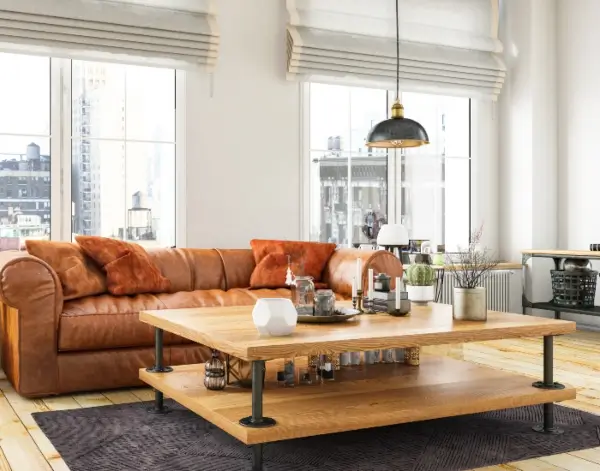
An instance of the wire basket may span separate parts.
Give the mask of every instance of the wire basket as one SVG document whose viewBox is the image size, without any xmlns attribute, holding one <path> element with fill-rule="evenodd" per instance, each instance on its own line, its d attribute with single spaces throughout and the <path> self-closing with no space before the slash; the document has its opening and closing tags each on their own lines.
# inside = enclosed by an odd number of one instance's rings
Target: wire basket
<svg viewBox="0 0 600 471">
<path fill-rule="evenodd" d="M 593 270 L 572 271 L 558 270 L 551 270 L 551 274 L 553 294 L 553 303 L 560 306 L 592 307 L 594 306 L 596 287 L 596 280 L 598 276 L 598 272 Z"/>
</svg>

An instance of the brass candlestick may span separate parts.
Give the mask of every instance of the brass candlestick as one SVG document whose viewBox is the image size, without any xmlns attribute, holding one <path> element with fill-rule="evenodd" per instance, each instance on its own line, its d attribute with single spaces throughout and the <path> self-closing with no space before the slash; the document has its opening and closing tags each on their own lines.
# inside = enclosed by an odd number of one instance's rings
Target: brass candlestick
<svg viewBox="0 0 600 471">
<path fill-rule="evenodd" d="M 356 297 L 352 297 L 352 302 L 353 308 L 358 310 L 361 313 L 363 313 L 363 290 L 361 289 L 357 289 Z"/>
</svg>

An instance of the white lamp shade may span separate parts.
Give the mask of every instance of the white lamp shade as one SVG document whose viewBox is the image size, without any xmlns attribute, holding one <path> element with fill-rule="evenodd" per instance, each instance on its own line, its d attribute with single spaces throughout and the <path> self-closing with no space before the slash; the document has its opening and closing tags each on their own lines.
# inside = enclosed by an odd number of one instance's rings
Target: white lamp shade
<svg viewBox="0 0 600 471">
<path fill-rule="evenodd" d="M 409 243 L 409 235 L 406 227 L 400 224 L 387 224 L 382 226 L 378 234 L 377 241 L 377 245 L 382 246 L 407 246 Z"/>
<path fill-rule="evenodd" d="M 298 314 L 294 305 L 290 299 L 284 298 L 262 298 L 257 300 L 252 313 L 254 324 L 261 335 L 282 336 L 290 335 L 294 330 L 297 323 Z"/>
</svg>

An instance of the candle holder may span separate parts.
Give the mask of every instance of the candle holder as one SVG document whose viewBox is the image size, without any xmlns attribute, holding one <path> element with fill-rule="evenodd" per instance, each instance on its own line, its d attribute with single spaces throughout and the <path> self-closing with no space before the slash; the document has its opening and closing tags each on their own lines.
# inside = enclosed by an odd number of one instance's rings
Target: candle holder
<svg viewBox="0 0 600 471">
<path fill-rule="evenodd" d="M 363 307 L 364 313 L 369 314 L 375 314 L 376 312 L 375 308 L 374 307 L 374 301 L 373 299 L 368 297 L 364 297 L 363 300 Z"/>
<path fill-rule="evenodd" d="M 361 289 L 357 289 L 356 295 L 357 296 L 352 298 L 352 302 L 353 308 L 358 310 L 361 313 L 363 313 L 363 290 Z"/>
</svg>

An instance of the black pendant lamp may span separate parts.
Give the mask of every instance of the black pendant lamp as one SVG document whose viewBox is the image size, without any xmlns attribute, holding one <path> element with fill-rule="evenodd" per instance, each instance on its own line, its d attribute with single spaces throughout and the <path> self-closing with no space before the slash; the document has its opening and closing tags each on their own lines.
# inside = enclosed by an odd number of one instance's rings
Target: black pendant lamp
<svg viewBox="0 0 600 471">
<path fill-rule="evenodd" d="M 373 148 L 400 148 L 417 147 L 422 145 L 429 144 L 429 139 L 426 131 L 421 124 L 416 121 L 404 117 L 404 108 L 399 100 L 399 84 L 400 62 L 399 51 L 400 47 L 399 30 L 399 0 L 396 1 L 396 99 L 391 109 L 391 118 L 385 120 L 375 125 L 370 131 L 366 139 L 366 146 Z"/>
</svg>

